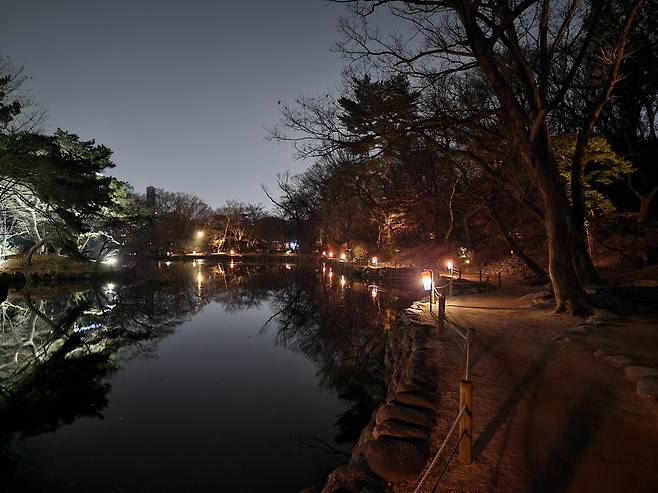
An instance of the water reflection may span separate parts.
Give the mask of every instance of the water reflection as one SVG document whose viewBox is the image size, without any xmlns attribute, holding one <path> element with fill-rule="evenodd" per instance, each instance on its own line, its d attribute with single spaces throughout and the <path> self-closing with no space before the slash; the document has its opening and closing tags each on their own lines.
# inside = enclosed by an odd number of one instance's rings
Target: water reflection
<svg viewBox="0 0 658 493">
<path fill-rule="evenodd" d="M 301 446 L 335 454 L 337 443 L 345 453 L 368 421 L 374 407 L 384 396 L 383 360 L 386 335 L 395 307 L 403 302 L 394 294 L 375 286 L 366 286 L 340 274 L 339 283 L 333 283 L 334 272 L 326 266 L 306 267 L 284 264 L 276 266 L 249 265 L 231 261 L 228 265 L 196 261 L 184 264 L 167 262 L 151 265 L 135 265 L 129 278 L 99 285 L 57 289 L 33 288 L 11 293 L 1 305 L 0 367 L 0 471 L 10 475 L 20 457 L 14 445 L 17 441 L 57 429 L 85 417 L 103 417 L 111 388 L 108 377 L 127 359 L 157 357 L 160 342 L 211 304 L 218 304 L 225 314 L 266 311 L 271 315 L 254 333 L 271 336 L 275 344 L 302 355 L 316 368 L 320 388 L 338 395 L 340 399 L 349 403 L 332 424 L 335 434 L 331 443 L 314 435 L 313 431 L 292 437 Z M 232 352 L 231 346 L 220 351 Z"/>
</svg>

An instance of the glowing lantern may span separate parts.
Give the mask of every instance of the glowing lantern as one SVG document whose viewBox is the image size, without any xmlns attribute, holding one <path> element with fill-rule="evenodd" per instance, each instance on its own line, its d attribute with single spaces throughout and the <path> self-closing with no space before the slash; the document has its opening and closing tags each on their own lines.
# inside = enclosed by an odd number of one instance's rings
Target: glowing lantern
<svg viewBox="0 0 658 493">
<path fill-rule="evenodd" d="M 448 260 L 446 263 L 446 268 L 447 266 L 448 271 L 452 272 L 453 268 L 453 262 L 452 260 Z"/>
<path fill-rule="evenodd" d="M 200 230 L 196 232 L 197 239 L 200 239 L 204 237 L 204 232 Z"/>
<path fill-rule="evenodd" d="M 340 258 L 343 261 L 345 261 L 347 256 L 346 255 L 345 253 L 341 253 Z"/>
<path fill-rule="evenodd" d="M 327 252 L 325 251 L 323 251 L 322 254 L 322 256 L 326 257 L 327 256 Z"/>
<path fill-rule="evenodd" d="M 235 250 L 231 249 L 229 253 L 230 253 L 231 256 L 235 255 Z"/>
<path fill-rule="evenodd" d="M 333 258 L 334 254 L 333 252 L 329 252 L 328 254 L 329 258 Z"/>
<path fill-rule="evenodd" d="M 430 270 L 424 270 L 421 275 L 423 286 L 425 291 L 429 291 L 432 289 L 433 281 L 433 272 Z"/>
<path fill-rule="evenodd" d="M 346 283 L 346 279 L 345 279 L 344 275 L 341 275 L 340 283 L 341 287 L 344 287 Z"/>
<path fill-rule="evenodd" d="M 371 262 L 373 266 L 377 266 L 378 262 L 378 261 L 377 257 L 372 257 Z"/>
</svg>

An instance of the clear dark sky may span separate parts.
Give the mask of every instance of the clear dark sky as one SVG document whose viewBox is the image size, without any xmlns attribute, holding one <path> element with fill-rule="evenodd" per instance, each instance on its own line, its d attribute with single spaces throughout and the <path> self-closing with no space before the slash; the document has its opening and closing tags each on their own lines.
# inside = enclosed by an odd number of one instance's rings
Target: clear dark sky
<svg viewBox="0 0 658 493">
<path fill-rule="evenodd" d="M 111 0 L 0 0 L 0 52 L 29 73 L 32 98 L 48 110 L 48 131 L 60 127 L 113 148 L 116 167 L 113 174 L 141 191 L 148 185 L 197 194 L 214 207 L 231 198 L 270 205 L 259 186 L 270 185 L 278 172 L 299 172 L 305 165 L 292 160 L 289 145 L 266 142 L 266 128 L 277 122 L 280 114 L 279 100 L 288 101 L 300 96 L 318 94 L 337 86 L 343 61 L 329 49 L 337 38 L 336 24 L 343 7 L 318 0 Z"/>
</svg>

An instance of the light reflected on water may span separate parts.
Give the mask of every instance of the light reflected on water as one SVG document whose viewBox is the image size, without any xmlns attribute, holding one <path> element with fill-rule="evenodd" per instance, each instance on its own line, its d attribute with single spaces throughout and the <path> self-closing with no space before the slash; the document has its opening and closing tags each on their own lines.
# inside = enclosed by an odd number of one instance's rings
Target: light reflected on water
<svg viewBox="0 0 658 493">
<path fill-rule="evenodd" d="M 385 338 L 398 297 L 341 275 L 339 285 L 331 286 L 334 270 L 287 264 L 271 266 L 170 261 L 167 269 L 136 267 L 133 278 L 81 290 L 14 292 L 3 306 L 2 345 L 0 349 L 0 387 L 12 390 L 11 408 L 1 409 L 0 438 L 7 445 L 0 456 L 0 470 L 16 472 L 10 482 L 3 483 L 3 491 L 143 491 L 145 483 L 157 491 L 184 491 L 189 484 L 203 484 L 202 490 L 231 491 L 296 491 L 323 481 L 328 470 L 345 461 L 347 456 L 327 454 L 331 450 L 349 451 L 383 395 Z M 22 392 L 23 376 L 32 374 L 31 387 Z M 330 445 L 332 449 L 317 449 L 318 440 Z M 244 470 L 260 471 L 245 477 Z"/>
</svg>

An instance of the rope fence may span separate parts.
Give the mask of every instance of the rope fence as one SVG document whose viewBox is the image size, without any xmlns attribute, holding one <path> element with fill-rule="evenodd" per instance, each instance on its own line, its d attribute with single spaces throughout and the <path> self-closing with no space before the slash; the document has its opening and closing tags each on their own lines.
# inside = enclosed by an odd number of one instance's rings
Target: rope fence
<svg viewBox="0 0 658 493">
<path fill-rule="evenodd" d="M 430 475 L 435 468 L 445 449 L 449 440 L 459 426 L 459 439 L 447 460 L 438 478 L 433 485 L 432 491 L 442 478 L 457 448 L 459 463 L 466 465 L 472 463 L 472 455 L 473 433 L 472 427 L 473 415 L 472 411 L 473 393 L 473 384 L 470 377 L 471 352 L 476 330 L 459 325 L 446 316 L 446 300 L 453 280 L 439 287 L 433 285 L 430 291 L 430 313 L 437 321 L 438 328 L 440 332 L 444 331 L 446 324 L 464 343 L 455 342 L 461 351 L 459 375 L 459 412 L 452 423 L 450 428 L 433 459 L 422 475 L 413 493 L 420 493 L 427 482 Z M 435 314 L 433 306 L 436 302 L 438 311 Z"/>
</svg>

